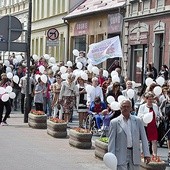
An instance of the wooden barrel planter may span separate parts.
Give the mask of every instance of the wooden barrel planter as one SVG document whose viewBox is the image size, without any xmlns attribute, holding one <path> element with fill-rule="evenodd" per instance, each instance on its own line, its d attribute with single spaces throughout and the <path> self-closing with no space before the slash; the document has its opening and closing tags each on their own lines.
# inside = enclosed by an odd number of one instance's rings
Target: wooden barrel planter
<svg viewBox="0 0 170 170">
<path fill-rule="evenodd" d="M 47 127 L 47 116 L 44 114 L 37 115 L 32 113 L 29 113 L 28 118 L 28 125 L 33 128 L 38 129 L 46 129 Z"/>
<path fill-rule="evenodd" d="M 66 138 L 67 136 L 67 124 L 66 122 L 60 123 L 54 122 L 51 120 L 47 120 L 47 134 L 51 135 L 52 137 L 59 138 Z"/>
<path fill-rule="evenodd" d="M 148 164 L 144 163 L 144 162 L 143 158 L 140 165 L 140 170 L 165 170 L 166 168 L 166 163 L 164 161 L 158 162 L 151 162 Z"/>
<path fill-rule="evenodd" d="M 70 145 L 80 149 L 90 149 L 92 146 L 92 140 L 91 142 L 92 137 L 92 133 L 88 132 L 83 129 L 79 128 L 80 129 L 70 129 L 69 134 L 69 143 Z"/>
<path fill-rule="evenodd" d="M 98 158 L 103 159 L 104 155 L 108 152 L 108 143 L 103 142 L 98 139 L 96 140 L 95 141 L 95 156 Z"/>
</svg>

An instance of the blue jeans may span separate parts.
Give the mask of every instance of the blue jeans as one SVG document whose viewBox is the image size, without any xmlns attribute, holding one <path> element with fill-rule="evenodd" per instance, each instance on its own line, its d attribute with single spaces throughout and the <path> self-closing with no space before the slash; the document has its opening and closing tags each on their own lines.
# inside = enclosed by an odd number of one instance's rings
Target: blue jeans
<svg viewBox="0 0 170 170">
<path fill-rule="evenodd" d="M 97 129 L 101 129 L 101 124 L 103 121 L 103 116 L 98 114 L 96 114 L 95 117 L 97 128 Z"/>
<path fill-rule="evenodd" d="M 48 117 L 51 117 L 52 116 L 52 112 L 51 101 L 49 98 L 44 97 L 43 109 L 45 113 L 45 115 L 46 113 Z"/>
</svg>

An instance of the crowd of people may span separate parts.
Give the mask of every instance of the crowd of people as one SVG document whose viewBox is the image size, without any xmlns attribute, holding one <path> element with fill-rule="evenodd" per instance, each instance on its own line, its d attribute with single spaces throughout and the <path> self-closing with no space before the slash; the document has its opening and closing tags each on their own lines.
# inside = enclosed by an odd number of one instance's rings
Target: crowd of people
<svg viewBox="0 0 170 170">
<path fill-rule="evenodd" d="M 161 137 L 168 131 L 167 136 L 168 141 L 167 143 L 170 157 L 170 133 L 169 129 L 170 109 L 167 111 L 170 106 L 170 83 L 168 75 L 168 69 L 164 64 L 159 73 L 154 69 L 153 64 L 149 64 L 147 68 L 146 79 L 142 89 L 142 93 L 135 88 L 134 83 L 131 79 L 122 77 L 121 66 L 119 65 L 115 66 L 113 71 L 112 69 L 110 73 L 101 68 L 93 69 L 92 65 L 86 61 L 84 56 L 80 55 L 76 60 L 75 65 L 70 62 L 64 63 L 62 62 L 57 64 L 51 59 L 51 64 L 48 56 L 37 59 L 34 55 L 31 60 L 32 64 L 30 68 L 29 95 L 29 111 L 33 106 L 37 110 L 44 111 L 48 118 L 53 117 L 58 117 L 65 120 L 67 123 L 72 122 L 73 113 L 73 109 L 76 108 L 79 116 L 79 127 L 85 128 L 85 121 L 88 111 L 93 111 L 95 114 L 96 127 L 100 133 L 102 126 L 107 126 L 107 131 L 106 136 L 110 138 L 109 145 L 109 150 L 115 154 L 116 151 L 113 151 L 113 143 L 119 143 L 122 139 L 113 140 L 115 137 L 115 124 L 122 120 L 122 114 L 125 119 L 123 124 L 124 128 L 127 127 L 126 133 L 131 136 L 128 140 L 127 148 L 129 148 L 129 153 L 135 147 L 132 143 L 132 124 L 130 125 L 127 120 L 134 123 L 134 121 L 140 122 L 137 127 L 134 125 L 140 132 L 135 132 L 137 135 L 142 134 L 143 146 L 143 152 L 146 153 L 146 161 L 149 162 L 149 156 L 147 151 L 145 135 L 142 133 L 146 132 L 147 139 L 150 143 L 150 153 L 157 157 L 157 142 L 163 140 L 158 138 Z M 4 101 L 0 97 L 0 121 L 1 125 L 7 125 L 7 119 L 10 115 L 12 109 L 16 111 L 21 108 L 21 113 L 24 114 L 24 107 L 27 84 L 27 68 L 23 57 L 19 62 L 16 59 L 14 54 L 8 61 L 0 65 L 0 70 L 1 76 L 0 87 L 4 87 L 11 86 L 16 96 L 15 98 Z M 143 121 L 146 114 L 152 114 L 152 120 L 147 123 Z M 8 76 L 8 72 L 12 72 L 13 76 L 18 76 L 19 80 L 17 83 L 14 79 Z M 164 124 L 164 128 L 160 133 L 158 130 L 160 122 Z M 162 88 L 159 94 L 157 88 L 157 87 Z M 6 111 L 5 115 L 3 116 L 4 106 Z M 129 115 L 123 115 L 127 111 Z M 161 81 L 156 80 L 161 77 Z M 117 155 L 118 159 L 122 155 Z M 118 161 L 121 165 L 123 161 Z M 140 128 L 142 124 L 144 128 Z"/>
</svg>

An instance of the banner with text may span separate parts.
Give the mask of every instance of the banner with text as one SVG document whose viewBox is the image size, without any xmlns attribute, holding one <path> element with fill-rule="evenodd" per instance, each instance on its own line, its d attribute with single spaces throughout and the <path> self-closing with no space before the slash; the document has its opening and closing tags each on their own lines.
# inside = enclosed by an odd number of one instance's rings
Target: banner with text
<svg viewBox="0 0 170 170">
<path fill-rule="evenodd" d="M 123 57 L 119 36 L 115 36 L 117 37 L 110 38 L 97 43 L 92 43 L 94 44 L 89 45 L 89 51 L 87 55 L 87 56 L 92 64 L 95 65 L 97 65 L 107 60 L 108 58 Z"/>
</svg>

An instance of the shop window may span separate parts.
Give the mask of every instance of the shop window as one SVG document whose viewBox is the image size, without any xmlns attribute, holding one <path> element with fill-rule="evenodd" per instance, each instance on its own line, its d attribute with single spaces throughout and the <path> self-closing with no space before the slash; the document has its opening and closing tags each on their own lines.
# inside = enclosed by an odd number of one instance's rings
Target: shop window
<svg viewBox="0 0 170 170">
<path fill-rule="evenodd" d="M 75 49 L 78 49 L 80 51 L 86 51 L 86 36 L 84 35 L 85 36 L 81 36 L 75 37 Z"/>
</svg>

